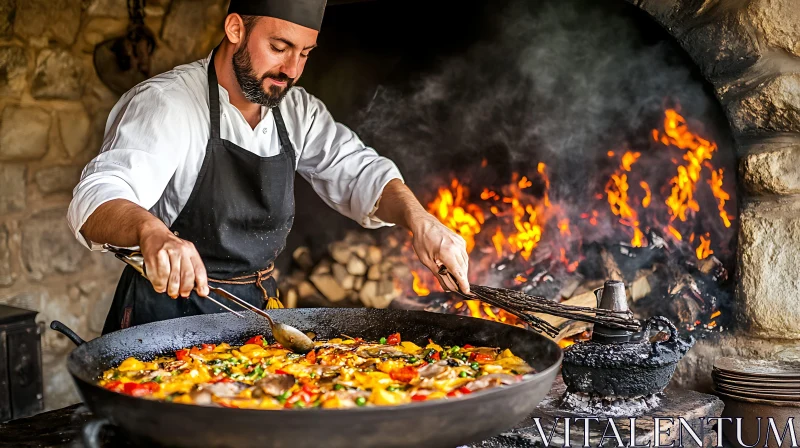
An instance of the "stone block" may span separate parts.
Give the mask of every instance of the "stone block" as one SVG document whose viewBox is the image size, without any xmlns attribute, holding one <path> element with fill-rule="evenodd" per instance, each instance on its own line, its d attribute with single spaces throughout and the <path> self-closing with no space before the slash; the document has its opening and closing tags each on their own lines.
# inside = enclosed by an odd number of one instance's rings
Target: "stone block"
<svg viewBox="0 0 800 448">
<path fill-rule="evenodd" d="M 87 15 L 94 17 L 110 17 L 122 19 L 128 19 L 128 15 L 127 0 L 89 0 L 86 10 Z"/>
<path fill-rule="evenodd" d="M 758 61 L 761 57 L 757 40 L 750 28 L 744 23 L 742 15 L 737 11 L 729 11 L 724 15 L 702 24 L 688 31 L 680 37 L 680 42 L 701 69 L 706 78 L 712 81 L 721 77 L 727 77 L 739 75 Z"/>
<path fill-rule="evenodd" d="M 77 100 L 82 97 L 82 80 L 83 68 L 82 61 L 63 49 L 48 49 L 41 50 L 38 56 L 31 88 L 31 95 L 37 99 L 54 99 Z"/>
<path fill-rule="evenodd" d="M 800 6 L 796 0 L 757 0 L 750 2 L 745 14 L 760 32 L 767 44 L 771 47 L 784 50 L 796 56 L 800 56 Z"/>
<path fill-rule="evenodd" d="M 16 14 L 16 0 L 0 0 L 0 37 L 5 38 L 10 38 L 13 34 L 14 19 Z"/>
<path fill-rule="evenodd" d="M 29 107 L 7 106 L 3 111 L 0 127 L 0 161 L 19 161 L 39 159 L 47 153 L 51 118 L 49 113 L 37 107 Z"/>
<path fill-rule="evenodd" d="M 746 204 L 741 214 L 739 234 L 739 283 L 737 293 L 737 305 L 740 317 L 751 335 L 766 338 L 789 339 L 800 339 L 800 308 L 797 301 L 800 296 L 800 278 L 797 274 L 797 268 L 800 264 L 800 203 L 791 201 L 774 201 Z"/>
<path fill-rule="evenodd" d="M 165 17 L 161 33 L 162 40 L 173 50 L 180 51 L 186 62 L 207 56 L 211 49 L 218 43 L 222 36 L 222 24 L 227 12 L 223 2 L 216 0 L 174 0 L 170 5 Z"/>
<path fill-rule="evenodd" d="M 83 26 L 78 42 L 78 48 L 82 51 L 88 53 L 93 53 L 96 45 L 108 39 L 121 36 L 125 34 L 128 24 L 127 15 L 125 19 L 109 17 L 96 17 L 89 19 L 87 23 Z"/>
<path fill-rule="evenodd" d="M 46 194 L 62 192 L 71 192 L 79 180 L 82 168 L 77 166 L 52 166 L 38 171 L 35 175 L 35 180 L 41 192 Z"/>
<path fill-rule="evenodd" d="M 0 286 L 8 286 L 14 283 L 14 277 L 12 274 L 10 260 L 11 257 L 8 242 L 9 233 L 7 229 L 4 225 L 0 225 Z"/>
<path fill-rule="evenodd" d="M 26 203 L 26 168 L 24 164 L 0 164 L 0 185 L 3 185 L 0 189 L 0 216 L 9 213 L 24 210 Z"/>
<path fill-rule="evenodd" d="M 15 33 L 27 39 L 37 38 L 51 38 L 70 46 L 74 41 L 80 26 L 81 11 L 82 7 L 82 0 L 18 0 L 14 25 Z"/>
<path fill-rule="evenodd" d="M 740 168 L 741 178 L 747 191 L 753 194 L 772 194 L 783 195 L 800 194 L 800 145 L 747 155 L 740 160 Z"/>
<path fill-rule="evenodd" d="M 28 62 L 26 53 L 24 48 L 15 46 L 0 47 L 0 96 L 4 96 L 19 97 L 25 88 L 27 67 Z M 0 13 L 0 21 L 3 17 Z"/>
<path fill-rule="evenodd" d="M 781 74 L 761 83 L 731 102 L 727 104 L 728 113 L 734 132 L 741 135 L 789 132 L 794 133 L 800 132 L 800 73 Z"/>
<path fill-rule="evenodd" d="M 74 110 L 62 111 L 58 112 L 58 120 L 60 136 L 64 147 L 72 159 L 85 150 L 88 142 L 91 125 L 91 121 L 84 108 Z"/>
<path fill-rule="evenodd" d="M 70 231 L 66 222 L 66 209 L 59 208 L 38 213 L 30 217 L 28 221 L 22 224 L 22 253 L 23 263 L 30 276 L 35 279 L 41 279 L 54 273 L 69 273 L 76 272 L 80 269 L 79 265 L 88 251 L 80 245 Z"/>
</svg>

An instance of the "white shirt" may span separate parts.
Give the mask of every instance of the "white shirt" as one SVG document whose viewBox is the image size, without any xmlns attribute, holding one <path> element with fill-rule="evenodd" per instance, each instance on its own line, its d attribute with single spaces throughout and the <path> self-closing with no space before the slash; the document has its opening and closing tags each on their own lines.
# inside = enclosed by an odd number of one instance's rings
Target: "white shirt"
<svg viewBox="0 0 800 448">
<path fill-rule="evenodd" d="M 148 210 L 170 227 L 188 200 L 204 158 L 210 132 L 207 67 L 210 57 L 174 69 L 145 81 L 124 94 L 110 112 L 100 153 L 84 168 L 68 210 L 68 222 L 77 239 L 88 247 L 97 249 L 78 232 L 89 217 L 101 204 L 114 199 L 126 199 Z M 330 207 L 368 228 L 376 228 L 387 224 L 372 216 L 384 187 L 390 180 L 403 177 L 394 163 L 363 144 L 354 132 L 334 120 L 322 102 L 299 87 L 293 87 L 279 106 L 291 141 L 297 155 L 296 169 Z M 253 130 L 239 110 L 230 103 L 228 92 L 220 85 L 221 137 L 262 157 L 278 155 L 280 149 L 278 133 L 272 111 L 262 106 L 262 119 Z"/>
</svg>

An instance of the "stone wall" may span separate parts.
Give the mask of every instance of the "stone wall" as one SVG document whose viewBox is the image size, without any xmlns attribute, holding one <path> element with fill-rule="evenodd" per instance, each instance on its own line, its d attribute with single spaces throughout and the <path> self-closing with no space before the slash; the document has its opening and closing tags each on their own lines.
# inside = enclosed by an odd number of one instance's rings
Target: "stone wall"
<svg viewBox="0 0 800 448">
<path fill-rule="evenodd" d="M 695 387 L 710 386 L 710 371 L 715 358 L 722 355 L 800 360 L 800 280 L 796 272 L 800 264 L 800 6 L 796 0 L 629 0 L 649 13 L 677 39 L 692 57 L 712 84 L 729 118 L 736 143 L 739 163 L 739 235 L 736 310 L 737 331 L 713 342 L 703 341 L 680 363 L 676 377 L 678 383 Z"/>
<path fill-rule="evenodd" d="M 93 65 L 93 50 L 98 43 L 124 34 L 128 24 L 127 0 L 0 0 L 0 302 L 40 311 L 38 320 L 44 324 L 58 318 L 85 338 L 99 336 L 122 264 L 110 256 L 90 253 L 76 242 L 66 223 L 66 210 L 82 168 L 99 150 L 107 117 L 118 96 L 99 81 Z M 227 0 L 148 0 L 144 20 L 157 39 L 151 73 L 156 74 L 181 63 L 205 57 L 221 37 L 220 30 L 227 5 Z M 45 369 L 45 400 L 47 408 L 60 407 L 78 401 L 64 366 L 64 357 L 73 346 L 67 339 L 47 328 L 42 339 Z"/>
</svg>

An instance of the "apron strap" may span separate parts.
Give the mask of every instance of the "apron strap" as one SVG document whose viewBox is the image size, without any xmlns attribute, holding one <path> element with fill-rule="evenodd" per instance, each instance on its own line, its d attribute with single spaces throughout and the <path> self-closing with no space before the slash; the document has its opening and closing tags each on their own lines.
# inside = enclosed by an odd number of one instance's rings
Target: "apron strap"
<svg viewBox="0 0 800 448">
<path fill-rule="evenodd" d="M 289 138 L 287 129 L 278 106 L 271 108 L 275 120 L 280 143 L 281 145 L 281 152 L 290 152 L 291 155 L 294 162 L 293 167 L 297 165 L 297 154 Z"/>
<path fill-rule="evenodd" d="M 209 64 L 208 69 L 209 100 L 210 122 L 210 133 L 211 139 L 220 139 L 220 111 L 219 90 L 219 86 L 214 63 L 216 53 L 218 48 L 215 48 L 212 53 Z"/>
</svg>

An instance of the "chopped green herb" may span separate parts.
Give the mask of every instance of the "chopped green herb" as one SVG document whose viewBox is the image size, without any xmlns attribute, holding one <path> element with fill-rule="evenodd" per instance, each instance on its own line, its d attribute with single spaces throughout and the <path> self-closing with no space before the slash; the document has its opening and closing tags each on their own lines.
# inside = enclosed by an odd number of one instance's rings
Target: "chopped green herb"
<svg viewBox="0 0 800 448">
<path fill-rule="evenodd" d="M 458 346 L 454 346 L 449 349 L 450 353 L 456 353 L 460 351 L 460 347 Z"/>
<path fill-rule="evenodd" d="M 337 391 L 346 388 L 343 385 L 339 384 L 335 384 L 333 388 L 333 389 Z"/>
<path fill-rule="evenodd" d="M 474 370 L 480 370 L 480 365 L 476 362 L 474 362 L 470 364 L 470 367 Z"/>
<path fill-rule="evenodd" d="M 316 378 L 316 373 L 313 372 L 309 374 L 309 377 L 313 379 L 314 378 Z"/>
<path fill-rule="evenodd" d="M 413 364 L 414 363 L 418 362 L 418 359 L 415 357 L 410 357 L 409 359 L 408 357 L 408 362 Z"/>
<path fill-rule="evenodd" d="M 293 407 L 296 408 L 303 408 L 305 407 L 305 403 L 302 401 L 298 401 L 294 403 Z"/>
<path fill-rule="evenodd" d="M 162 381 L 162 377 L 163 376 L 159 375 L 157 376 L 152 380 L 157 383 L 161 383 Z"/>
<path fill-rule="evenodd" d="M 396 391 L 400 389 L 400 387 L 392 385 L 386 388 L 387 391 L 392 392 Z"/>
<path fill-rule="evenodd" d="M 360 406 L 364 406 L 366 403 L 366 399 L 363 397 L 358 397 L 355 401 L 356 405 Z"/>
</svg>

